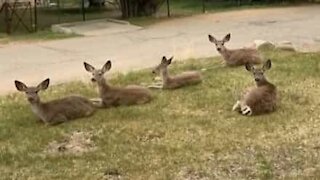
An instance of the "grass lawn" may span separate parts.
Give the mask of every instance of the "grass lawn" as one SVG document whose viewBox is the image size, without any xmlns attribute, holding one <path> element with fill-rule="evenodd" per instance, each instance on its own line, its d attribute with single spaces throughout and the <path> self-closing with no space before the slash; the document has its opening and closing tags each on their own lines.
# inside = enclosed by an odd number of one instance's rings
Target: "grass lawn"
<svg viewBox="0 0 320 180">
<path fill-rule="evenodd" d="M 249 86 L 254 85 L 254 81 L 250 73 L 243 68 L 227 68 L 220 65 L 220 57 L 204 59 L 193 59 L 171 65 L 170 72 L 176 73 L 186 70 L 199 70 L 203 68 L 207 69 L 203 74 L 204 80 L 202 84 L 172 91 L 153 90 L 155 99 L 150 104 L 139 106 L 123 107 L 100 110 L 93 116 L 87 119 L 82 119 L 52 127 L 48 127 L 37 122 L 23 94 L 15 93 L 0 98 L 0 173 L 2 179 L 99 179 L 106 178 L 115 179 L 119 178 L 136 180 L 141 179 L 275 179 L 282 178 L 309 179 L 313 177 L 320 177 L 320 140 L 320 53 L 264 52 L 268 58 L 272 59 L 273 67 L 266 74 L 267 78 L 277 86 L 281 99 L 279 109 L 274 113 L 267 115 L 251 117 L 245 117 L 230 111 L 240 91 Z M 75 131 L 79 131 L 92 134 L 91 139 L 95 146 L 94 150 L 81 154 L 53 154 L 46 151 L 50 143 L 54 141 L 63 141 L 67 136 Z M 72 93 L 81 94 L 91 97 L 95 97 L 96 93 L 92 85 L 79 82 L 75 82 L 51 87 L 40 95 L 44 101 L 60 97 Z M 111 80 L 111 84 L 124 85 L 144 82 L 149 83 L 153 80 L 149 69 L 118 76 Z"/>
</svg>

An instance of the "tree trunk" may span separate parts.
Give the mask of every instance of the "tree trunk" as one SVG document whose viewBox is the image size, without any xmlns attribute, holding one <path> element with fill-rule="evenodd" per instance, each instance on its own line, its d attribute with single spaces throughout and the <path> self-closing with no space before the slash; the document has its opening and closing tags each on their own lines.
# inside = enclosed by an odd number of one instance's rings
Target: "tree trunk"
<svg viewBox="0 0 320 180">
<path fill-rule="evenodd" d="M 104 6 L 104 1 L 102 0 L 88 0 L 89 2 L 89 7 L 99 7 Z"/>
<path fill-rule="evenodd" d="M 128 0 L 120 0 L 120 6 L 122 14 L 122 18 L 128 18 L 129 17 L 128 8 L 127 4 Z"/>
<path fill-rule="evenodd" d="M 122 13 L 122 17 L 125 18 L 133 17 L 138 16 L 149 16 L 155 13 L 158 9 L 164 2 L 166 0 L 120 0 L 120 4 Z"/>
</svg>

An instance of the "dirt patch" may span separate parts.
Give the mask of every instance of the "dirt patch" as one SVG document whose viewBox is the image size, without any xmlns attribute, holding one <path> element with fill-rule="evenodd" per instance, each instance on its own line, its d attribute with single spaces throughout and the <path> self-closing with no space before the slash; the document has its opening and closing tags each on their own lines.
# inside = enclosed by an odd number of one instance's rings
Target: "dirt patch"
<svg viewBox="0 0 320 180">
<path fill-rule="evenodd" d="M 106 180 L 119 180 L 123 179 L 121 173 L 116 169 L 109 169 L 111 170 L 106 170 L 106 172 L 104 174 L 103 179 Z"/>
<path fill-rule="evenodd" d="M 67 135 L 66 135 L 64 139 L 60 141 L 54 141 L 50 143 L 49 144 L 46 149 L 47 153 L 56 155 L 57 154 L 69 154 L 80 155 L 83 153 L 93 151 L 96 149 L 95 145 L 92 139 L 93 135 L 94 134 L 87 132 L 77 131 Z"/>
<path fill-rule="evenodd" d="M 209 180 L 209 179 L 204 173 L 198 172 L 190 168 L 184 168 L 177 174 L 177 178 L 176 176 L 175 180 Z"/>
<path fill-rule="evenodd" d="M 140 136 L 138 136 L 138 141 L 143 142 L 159 142 L 161 139 L 162 138 L 166 135 L 165 134 L 164 132 L 158 132 L 150 130 L 148 131 L 144 134 Z"/>
</svg>

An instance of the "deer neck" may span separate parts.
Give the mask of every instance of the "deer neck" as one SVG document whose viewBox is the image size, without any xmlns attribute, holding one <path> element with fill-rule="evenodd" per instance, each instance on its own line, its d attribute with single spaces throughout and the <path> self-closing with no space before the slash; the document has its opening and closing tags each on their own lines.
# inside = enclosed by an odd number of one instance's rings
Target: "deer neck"
<svg viewBox="0 0 320 180">
<path fill-rule="evenodd" d="M 257 87 L 268 86 L 273 86 L 267 79 L 263 79 L 257 82 L 256 83 Z"/>
<path fill-rule="evenodd" d="M 37 115 L 40 119 L 44 120 L 45 118 L 44 113 L 45 115 L 44 111 L 45 113 L 44 102 L 43 104 L 40 100 L 36 102 L 30 102 L 31 106 L 31 109 L 33 113 Z"/>
<path fill-rule="evenodd" d="M 225 46 L 220 52 L 220 53 L 223 57 L 225 59 L 229 59 L 231 53 L 230 50 L 228 50 Z"/>
<path fill-rule="evenodd" d="M 98 87 L 98 89 L 100 96 L 104 94 L 106 93 L 104 92 L 107 92 L 110 88 L 110 87 L 107 83 L 105 79 L 105 78 L 100 79 L 102 80 L 97 81 Z"/>
<path fill-rule="evenodd" d="M 163 69 L 162 69 L 160 73 L 161 73 L 162 81 L 163 79 L 163 84 L 167 84 L 170 78 L 167 68 Z"/>
</svg>

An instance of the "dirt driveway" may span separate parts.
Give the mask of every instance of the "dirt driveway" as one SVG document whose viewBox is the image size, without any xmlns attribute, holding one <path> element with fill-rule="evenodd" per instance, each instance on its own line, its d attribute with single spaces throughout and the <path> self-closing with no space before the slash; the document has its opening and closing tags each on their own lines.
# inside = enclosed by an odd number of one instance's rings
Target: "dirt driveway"
<svg viewBox="0 0 320 180">
<path fill-rule="evenodd" d="M 30 84 L 36 83 L 49 76 L 54 84 L 74 80 L 88 80 L 88 75 L 82 65 L 83 61 L 87 61 L 98 66 L 102 66 L 106 60 L 111 59 L 113 62 L 112 72 L 120 71 L 124 72 L 132 70 L 150 67 L 158 63 L 163 55 L 169 56 L 173 55 L 178 59 L 205 57 L 217 55 L 215 50 L 213 44 L 209 43 L 207 37 L 208 33 L 214 34 L 219 38 L 230 32 L 232 34 L 231 41 L 227 46 L 230 47 L 242 47 L 251 43 L 256 39 L 262 39 L 272 41 L 281 41 L 286 40 L 291 41 L 297 45 L 299 49 L 320 49 L 320 6 L 309 6 L 305 7 L 285 8 L 279 8 L 252 10 L 245 10 L 212 14 L 201 15 L 167 21 L 148 27 L 125 32 L 106 34 L 96 31 L 92 36 L 54 41 L 28 44 L 17 44 L 7 45 L 0 47 L 0 59 L 1 63 L 0 70 L 0 94 L 8 93 L 15 90 L 13 80 L 18 79 Z"/>
</svg>

